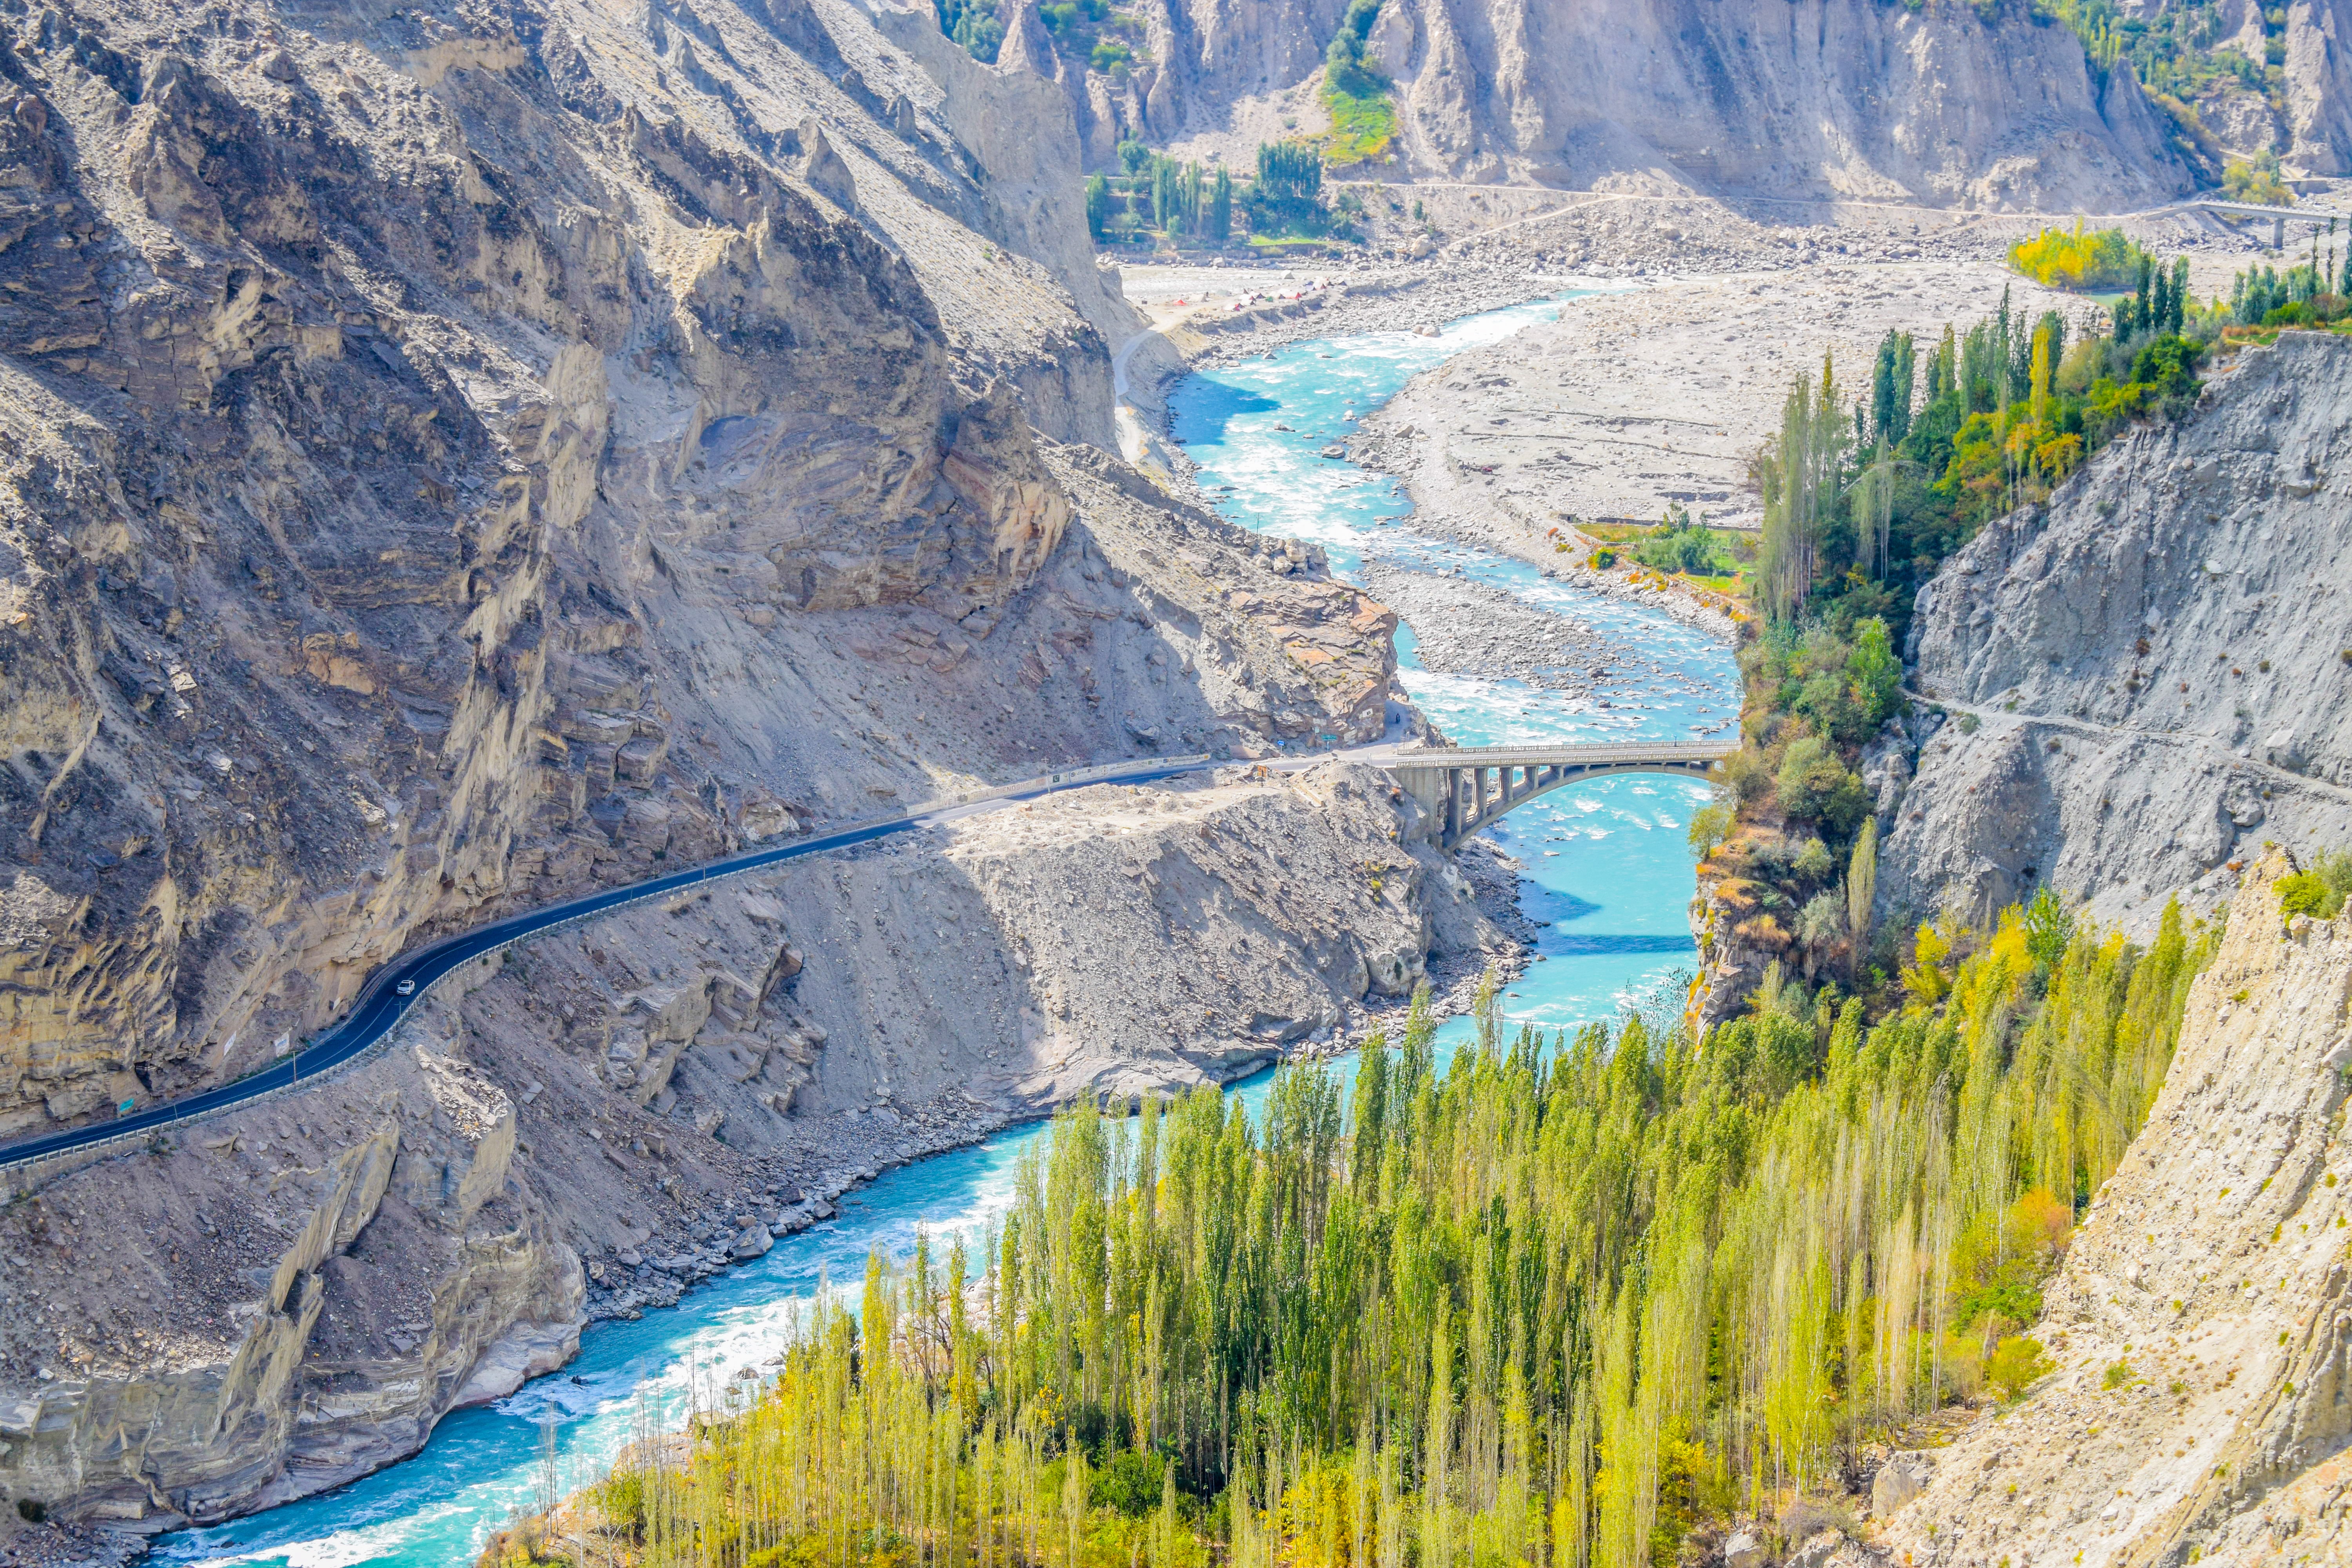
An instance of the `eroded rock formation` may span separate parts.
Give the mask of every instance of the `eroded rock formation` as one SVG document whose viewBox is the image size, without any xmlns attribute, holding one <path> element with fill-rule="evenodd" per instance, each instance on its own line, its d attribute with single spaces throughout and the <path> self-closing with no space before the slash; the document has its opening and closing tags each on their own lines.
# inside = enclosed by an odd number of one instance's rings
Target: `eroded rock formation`
<svg viewBox="0 0 2352 1568">
<path fill-rule="evenodd" d="M 263 1101 L 54 1178 L 0 1215 L 0 1497 L 148 1532 L 320 1491 L 414 1450 L 449 1408 L 501 1396 L 570 1356 L 583 1320 L 676 1300 L 683 1286 L 813 1218 L 858 1177 L 1089 1092 L 1117 1100 L 1222 1081 L 1270 1062 L 1283 1046 L 1411 994 L 1434 955 L 1459 969 L 1508 945 L 1383 772 L 1335 762 L 1297 777 L 1254 777 L 1248 766 L 1178 788 L 1098 786 L 838 857 L 817 858 L 622 911 L 478 963 L 417 1009 L 385 1055 L 307 1091 Z"/>
<path fill-rule="evenodd" d="M 1393 616 L 1331 577 L 1321 557 L 1177 507 L 1111 457 L 1108 337 L 1134 321 L 1094 267 L 1078 211 L 1075 129 L 1049 85 L 978 66 L 922 26 L 793 3 L 298 12 L 245 0 L 200 13 L 104 0 L 0 19 L 0 1142 L 242 1075 L 328 1021 L 385 957 L 437 932 L 769 840 L 1083 761 L 1379 736 L 1390 721 Z M 966 914 L 963 942 L 872 922 L 905 910 L 887 856 L 852 869 L 816 860 L 719 911 L 693 900 L 557 941 L 421 1007 L 386 1053 L 347 1073 L 81 1167 L 43 1171 L 0 1223 L 0 1498 L 147 1531 L 311 1493 L 412 1450 L 448 1408 L 499 1395 L 570 1354 L 585 1315 L 665 1299 L 727 1258 L 742 1258 L 874 1163 L 947 1146 L 1072 1091 L 1211 1079 L 1497 938 L 1403 832 L 1399 806 L 1360 782 L 1247 795 L 1152 819 L 1202 863 L 1181 910 L 1135 901 L 1127 944 L 1211 942 L 1240 908 L 1269 970 L 1250 1007 L 1171 1024 L 1155 1007 L 1089 1005 L 1100 948 L 1040 943 L 1073 889 L 1024 878 Z M 1064 875 L 1093 900 L 1135 884 L 1096 863 L 1133 837 L 1083 818 L 1128 809 L 1100 795 L 1078 806 Z M 1297 864 L 1211 854 L 1227 816 Z"/>
<path fill-rule="evenodd" d="M 335 1486 L 413 1450 L 447 1408 L 502 1394 L 577 1350 L 583 1281 L 579 1258 L 515 1179 L 517 1106 L 496 1083 L 465 1060 L 420 1047 L 393 1054 L 323 1092 L 245 1111 L 33 1194 L 0 1222 L 9 1265 L 0 1326 L 9 1373 L 0 1402 L 0 1484 L 14 1500 L 53 1501 L 75 1517 L 152 1528 L 174 1517 L 219 1517 Z"/>
<path fill-rule="evenodd" d="M 2127 65 L 2095 78 L 2074 33 L 2014 1 L 1989 9 L 1947 0 L 1913 7 L 1855 0 L 1645 0 L 1631 5 L 1579 0 L 1387 0 L 1369 43 L 1397 85 L 1400 162 L 1384 174 L 1611 189 L 2110 211 L 2151 205 L 2192 189 L 2193 176 Z M 1034 43 L 1018 53 L 1017 66 L 1054 75 L 1070 94 L 1093 164 L 1108 163 L 1122 135 L 1164 140 L 1230 122 L 1238 106 L 1291 88 L 1316 73 L 1346 6 L 1339 0 L 1274 0 L 1244 5 L 1160 0 L 1142 8 L 1150 63 L 1118 82 Z"/>
<path fill-rule="evenodd" d="M 1999 1419 L 1980 1420 L 1948 1447 L 1909 1458 L 1881 1500 L 1884 1561 L 1948 1564 L 2007 1554 L 2019 1563 L 2340 1562 L 2352 1551 L 2352 1523 L 2343 1504 L 2352 1420 L 2352 1322 L 2344 1244 L 2352 1166 L 2344 1134 L 2345 1066 L 2352 1060 L 2352 921 L 2282 920 L 2273 884 L 2293 864 L 2276 852 L 2255 862 L 2231 902 L 2223 948 L 2191 989 L 2179 1047 L 2145 1127 L 2092 1205 L 2032 1331 L 2054 1354 L 2057 1369 Z"/>
<path fill-rule="evenodd" d="M 1952 721 L 1916 720 L 1897 754 L 1881 758 L 1881 918 L 1915 918 L 1948 905 L 1977 919 L 2047 882 L 2108 920 L 2148 926 L 2166 896 L 2276 840 L 2304 853 L 2352 844 L 2352 547 L 2344 529 L 2352 448 L 2352 358 L 2338 341 L 2290 332 L 2274 348 L 2248 350 L 2217 377 L 2193 416 L 2119 441 L 2050 500 L 1990 524 L 1920 593 L 1912 636 L 1915 688 L 1949 706 Z"/>
<path fill-rule="evenodd" d="M 1271 592 L 1234 616 L 1275 635 L 1165 647 L 1107 574 L 1052 442 L 1108 435 L 1107 330 L 1123 330 L 1076 216 L 1072 134 L 1048 90 L 990 72 L 918 28 L 899 48 L 857 17 L 786 6 L 657 7 L 626 23 L 596 9 L 291 13 L 253 3 L 197 16 L 140 4 L 99 4 L 15 17 L 0 142 L 10 218 L 0 251 L 0 660 L 9 689 L 0 776 L 0 1139 L 240 1073 L 332 1016 L 369 970 L 420 935 L 935 792 L 942 777 L 1021 776 L 1076 759 L 1381 726 L 1389 674 L 1380 615 L 1307 563 L 1215 547 Z M 1103 503 L 1149 520 L 1152 498 L 1132 487 Z"/>
</svg>

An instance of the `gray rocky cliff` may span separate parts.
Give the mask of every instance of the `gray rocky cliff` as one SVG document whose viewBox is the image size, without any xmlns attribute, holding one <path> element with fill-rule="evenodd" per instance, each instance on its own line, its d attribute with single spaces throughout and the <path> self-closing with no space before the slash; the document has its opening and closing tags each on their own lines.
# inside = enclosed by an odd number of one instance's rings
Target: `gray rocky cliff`
<svg viewBox="0 0 2352 1568">
<path fill-rule="evenodd" d="M 331 1019 L 374 965 L 422 936 L 968 782 L 1186 743 L 1261 747 L 1277 734 L 1378 728 L 1389 665 L 1370 620 L 1349 633 L 1352 685 L 1297 663 L 1276 637 L 1209 637 L 1196 653 L 1103 667 L 1128 595 L 1108 581 L 1053 444 L 1108 438 L 1109 341 L 1133 320 L 1094 267 L 1077 206 L 1074 145 L 1048 86 L 987 70 L 918 26 L 899 47 L 858 13 L 776 0 L 619 16 L 592 7 L 295 15 L 247 0 L 203 24 L 139 0 L 11 18 L 0 143 L 0 659 L 7 727 L 0 793 L 0 1140 L 219 1079 Z M 1306 563 L 1227 553 L 1265 584 L 1235 626 L 1352 626 Z"/>
<path fill-rule="evenodd" d="M 1999 207 L 2116 210 L 2152 205 L 2189 191 L 2194 183 L 2128 69 L 2096 82 L 2074 33 L 2013 2 L 1990 9 L 1944 0 L 1916 7 L 1855 0 L 1647 0 L 1605 5 L 1581 0 L 1389 0 L 1370 42 L 1398 84 L 1401 172 L 1444 179 L 1781 197 L 1843 197 Z M 1240 100 L 1294 85 L 1315 71 L 1344 7 L 1319 0 L 1166 0 L 1153 38 L 1174 102 L 1142 129 L 1159 135 L 1222 123 Z"/>
<path fill-rule="evenodd" d="M 0 22 L 0 1142 L 241 1077 L 337 1018 L 368 973 L 404 948 L 505 913 L 1069 763 L 1218 749 L 1246 760 L 1311 734 L 1377 739 L 1389 717 L 1395 621 L 1307 551 L 1186 510 L 1108 455 L 1109 343 L 1133 319 L 1092 263 L 1057 88 L 967 60 L 935 34 L 827 4 L 295 10 L 244 0 L 195 16 L 145 0 L 91 0 Z M 719 909 L 689 898 L 551 942 L 432 999 L 384 1053 L 346 1073 L 93 1162 L 10 1173 L 0 1229 L 0 1499 L 146 1532 L 314 1493 L 413 1450 L 449 1408 L 498 1396 L 571 1354 L 584 1319 L 637 1310 L 765 1245 L 875 1166 L 947 1147 L 1076 1093 L 1210 1082 L 1410 988 L 1435 957 L 1475 967 L 1503 939 L 1375 780 L 1350 778 L 1145 808 L 1116 790 L 1053 809 L 1061 844 L 967 837 L 971 891 L 936 843 L 920 898 L 878 856 L 854 868 L 820 857 Z M 1104 952 L 1150 953 L 1156 985 L 1107 997 Z"/>
<path fill-rule="evenodd" d="M 2048 883 L 2106 918 L 2145 926 L 2168 894 L 2188 887 L 2216 898 L 2224 865 L 2273 839 L 2302 853 L 2352 845 L 2352 354 L 2340 341 L 2290 331 L 2273 348 L 2248 349 L 2210 385 L 2193 416 L 2117 442 L 2048 501 L 1991 523 L 1920 592 L 1912 635 L 1913 684 L 1953 715 L 1913 721 L 1916 761 L 1881 756 L 1881 918 L 1915 918 L 1950 903 L 1978 918 Z"/>
<path fill-rule="evenodd" d="M 2283 84 L 2290 138 L 2287 154 L 2290 163 L 2315 175 L 2352 175 L 2352 8 L 2338 0 L 2295 0 L 2287 7 Z"/>
<path fill-rule="evenodd" d="M 2352 1150 L 2345 1136 L 2346 1064 L 2352 1061 L 2352 919 L 2282 921 L 2274 883 L 2294 866 L 2275 851 L 2257 858 L 2233 884 L 2221 952 L 2190 986 L 2178 1048 L 2144 1126 L 2087 1212 L 2031 1331 L 2055 1365 L 2019 1400 L 1954 1432 L 1948 1445 L 1905 1457 L 1898 1484 L 1879 1489 L 1874 1538 L 1879 1562 L 2063 1563 L 2339 1563 L 2352 1554 L 2352 1518 L 2343 1505 L 2352 1429 L 2352 1285 L 2344 1258 Z"/>
</svg>

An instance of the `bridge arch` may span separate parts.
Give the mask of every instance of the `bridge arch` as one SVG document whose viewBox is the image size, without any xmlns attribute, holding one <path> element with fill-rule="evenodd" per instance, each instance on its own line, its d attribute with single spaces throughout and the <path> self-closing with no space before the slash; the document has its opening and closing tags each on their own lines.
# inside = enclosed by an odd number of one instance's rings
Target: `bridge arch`
<svg viewBox="0 0 2352 1568">
<path fill-rule="evenodd" d="M 1617 742 L 1601 744 L 1475 748 L 1437 748 L 1400 753 L 1385 765 L 1428 815 L 1432 839 L 1448 850 L 1515 808 L 1559 789 L 1598 777 L 1628 773 L 1675 773 L 1704 778 L 1737 747 L 1727 742 Z"/>
</svg>

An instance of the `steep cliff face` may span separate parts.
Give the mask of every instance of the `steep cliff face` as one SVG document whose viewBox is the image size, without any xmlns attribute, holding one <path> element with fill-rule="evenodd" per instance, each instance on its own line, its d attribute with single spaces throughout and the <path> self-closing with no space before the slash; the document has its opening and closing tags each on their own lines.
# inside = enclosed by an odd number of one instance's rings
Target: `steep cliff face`
<svg viewBox="0 0 2352 1568">
<path fill-rule="evenodd" d="M 1570 0 L 1388 0 L 1370 42 L 1396 81 L 1401 175 L 1603 188 L 2110 210 L 2150 204 L 2190 189 L 2190 173 L 2176 158 L 2128 67 L 2095 83 L 2074 35 L 2012 3 L 1987 16 L 1973 5 L 1937 0 L 1919 9 L 1858 0 L 1643 0 L 1633 5 Z M 1223 122 L 1241 100 L 1293 86 L 1318 68 L 1344 7 L 1333 0 L 1158 0 L 1144 8 L 1157 73 L 1131 125 L 1160 138 Z"/>
<path fill-rule="evenodd" d="M 369 970 L 412 942 L 518 908 L 1076 760 L 1381 734 L 1388 721 L 1394 619 L 1305 552 L 1177 507 L 1087 441 L 1109 433 L 1108 338 L 1131 320 L 1094 268 L 1076 204 L 1075 126 L 1052 87 L 946 48 L 932 19 L 750 1 L 706 7 L 337 11 L 100 5 L 1 18 L 0 432 L 0 1141 L 248 1072 L 337 1012 Z M 1053 810 L 1056 846 L 1014 835 L 835 863 L 573 931 L 423 1006 L 384 1056 L 82 1169 L 45 1169 L 0 1220 L 0 1498 L 147 1531 L 315 1492 L 413 1450 L 449 1408 L 500 1395 L 570 1354 L 584 1318 L 666 1300 L 868 1173 L 1084 1089 L 1211 1080 L 1499 941 L 1386 797 L 1359 779 L 1304 789 L 1262 781 L 1181 807 L 1100 791 Z M 1162 952 L 1155 987 L 1106 993 L 1103 934 Z M 1210 979 L 1237 942 L 1265 973 L 1255 987 Z M 1062 929 L 1083 892 L 1092 938 Z"/>
<path fill-rule="evenodd" d="M 506 1092 L 443 1042 L 400 1050 L 320 1093 L 246 1111 L 48 1187 L 0 1220 L 9 1266 L 1 1306 L 0 1489 L 84 1519 L 153 1528 L 177 1518 L 218 1517 L 337 1485 L 412 1450 L 447 1408 L 509 1392 L 528 1373 L 551 1370 L 577 1348 L 584 1279 L 577 1254 L 558 1238 L 545 1205 L 516 1180 L 517 1107 Z"/>
<path fill-rule="evenodd" d="M 2147 1121 L 2077 1234 L 2034 1333 L 2053 1353 L 2058 1368 L 1998 1420 L 1981 1420 L 1949 1447 L 1905 1458 L 1901 1490 L 1881 1489 L 1885 1560 L 1932 1565 L 2010 1559 L 2025 1563 L 2335 1563 L 2351 1554 L 2352 1310 L 2346 1243 L 2352 1159 L 2344 1132 L 2345 1066 L 2352 1060 L 2352 921 L 2282 922 L 2273 884 L 2292 865 L 2273 853 L 2253 864 L 2229 908 L 2227 937 L 2215 963 L 2193 983 L 2179 1049 Z"/>
<path fill-rule="evenodd" d="M 1952 710 L 1954 722 L 1915 724 L 1916 746 L 1883 748 L 1881 915 L 1915 917 L 1949 902 L 1979 916 L 2048 882 L 2111 921 L 2145 923 L 2168 894 L 2274 839 L 2302 852 L 2352 844 L 2352 541 L 2344 529 L 2352 462 L 2352 354 L 2336 340 L 2290 332 L 2274 348 L 2249 350 L 2217 377 L 2193 417 L 2119 441 L 2048 502 L 2001 520 L 1952 558 L 1919 596 L 1913 633 L 1914 687 Z"/>
<path fill-rule="evenodd" d="M 1378 617 L 1306 562 L 1226 552 L 1264 591 L 1234 617 L 1266 633 L 1096 670 L 1097 628 L 1129 607 L 1105 573 L 1052 441 L 1108 438 L 1108 331 L 1125 318 L 1092 265 L 1076 201 L 1072 128 L 1043 84 L 990 72 L 899 17 L 904 50 L 853 12 L 751 3 L 617 15 L 584 6 L 294 12 L 250 2 L 196 16 L 142 3 L 52 7 L 8 19 L 0 237 L 0 1139 L 240 1073 L 334 1014 L 368 970 L 419 935 L 988 776 L 1192 741 L 1250 750 L 1276 733 L 1378 731 L 1387 689 Z M 1286 650 L 1285 633 L 1312 628 L 1346 647 L 1352 685 Z M 1151 514 L 1140 490 L 1100 504 Z"/>
<path fill-rule="evenodd" d="M 2315 175 L 2352 175 L 2352 10 L 2336 0 L 2296 0 L 2287 8 L 2283 85 L 2291 142 L 2286 153 L 2291 163 Z"/>
</svg>

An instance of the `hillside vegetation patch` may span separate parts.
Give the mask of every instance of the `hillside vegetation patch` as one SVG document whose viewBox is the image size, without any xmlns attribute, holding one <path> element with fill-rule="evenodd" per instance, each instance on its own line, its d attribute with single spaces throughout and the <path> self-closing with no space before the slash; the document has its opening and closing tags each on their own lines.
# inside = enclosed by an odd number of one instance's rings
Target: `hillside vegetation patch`
<svg viewBox="0 0 2352 1568">
<path fill-rule="evenodd" d="M 675 1440 L 642 1442 L 568 1510 L 574 1526 L 651 1565 L 696 1563 L 719 1540 L 745 1564 L 1049 1563 L 1072 1568 L 1673 1562 L 1699 1526 L 1816 1493 L 1900 1425 L 1960 1399 L 2029 1398 L 2052 1360 L 2023 1332 L 2088 1201 L 2139 1127 L 2172 1053 L 2187 987 L 2212 946 L 2172 909 L 2149 951 L 2085 928 L 2044 963 L 2015 910 L 1992 931 L 1923 931 L 1916 999 L 1874 1026 L 1858 1001 L 1789 984 L 1701 1044 L 1674 1021 L 1642 1016 L 1555 1036 L 1505 1027 L 1489 982 L 1473 1040 L 1441 1068 L 1427 1009 L 1364 1052 L 1351 1094 L 1322 1066 L 1285 1068 L 1259 1118 L 1212 1089 L 1113 1120 L 1087 1106 L 1065 1113 L 1019 1170 L 1011 1213 L 980 1246 L 870 1258 L 859 1312 L 825 1300 L 775 1370 L 720 1383 Z"/>
</svg>

